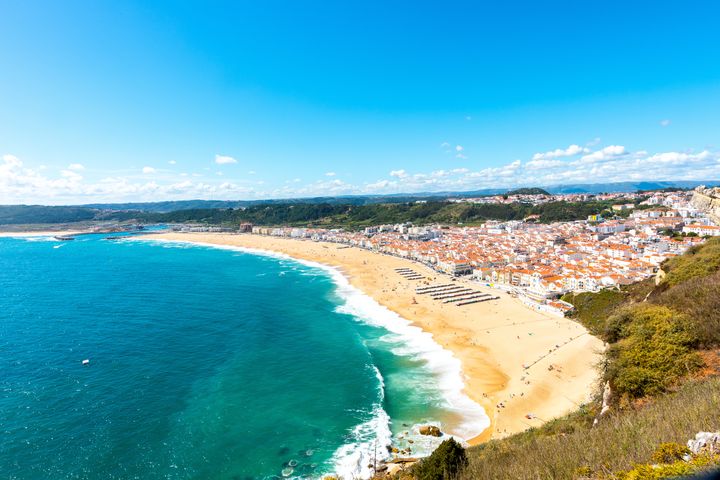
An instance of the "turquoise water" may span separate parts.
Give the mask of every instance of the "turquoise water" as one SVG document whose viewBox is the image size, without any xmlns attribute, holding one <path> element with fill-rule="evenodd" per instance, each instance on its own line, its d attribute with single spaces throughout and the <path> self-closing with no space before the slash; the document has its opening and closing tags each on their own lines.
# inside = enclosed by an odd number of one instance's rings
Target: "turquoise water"
<svg viewBox="0 0 720 480">
<path fill-rule="evenodd" d="M 48 238 L 0 238 L 0 477 L 18 479 L 134 479 L 231 479 L 316 476 L 329 471 L 366 476 L 376 450 L 381 458 L 392 435 L 401 447 L 418 424 L 434 421 L 460 433 L 480 428 L 486 417 L 459 393 L 460 379 L 455 360 L 428 339 L 350 287 L 336 273 L 288 259 L 207 247 L 132 240 L 111 243 L 100 236 L 82 236 L 65 244 Z M 424 437 L 412 445 L 416 454 L 433 447 Z"/>
</svg>

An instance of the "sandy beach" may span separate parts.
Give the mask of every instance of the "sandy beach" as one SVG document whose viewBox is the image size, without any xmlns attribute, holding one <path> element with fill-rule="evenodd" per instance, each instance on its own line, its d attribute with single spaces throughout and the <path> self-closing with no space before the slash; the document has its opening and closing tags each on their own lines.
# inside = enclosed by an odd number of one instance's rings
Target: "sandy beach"
<svg viewBox="0 0 720 480">
<path fill-rule="evenodd" d="M 336 244 L 243 234 L 183 233 L 165 233 L 151 236 L 156 239 L 195 242 L 270 250 L 336 267 L 348 277 L 352 285 L 374 298 L 378 302 L 432 334 L 436 342 L 454 353 L 462 363 L 466 394 L 484 407 L 491 420 L 491 426 L 475 438 L 467 439 L 472 444 L 513 434 L 570 412 L 589 399 L 597 380 L 596 366 L 600 360 L 603 344 L 576 322 L 532 310 L 507 294 L 464 280 L 459 280 L 478 290 L 500 296 L 498 300 L 463 306 L 444 304 L 425 295 L 417 295 L 414 289 L 425 284 L 438 284 L 451 282 L 450 277 L 412 261 Z M 425 280 L 409 281 L 394 270 L 403 267 L 412 269 L 425 276 Z"/>
</svg>

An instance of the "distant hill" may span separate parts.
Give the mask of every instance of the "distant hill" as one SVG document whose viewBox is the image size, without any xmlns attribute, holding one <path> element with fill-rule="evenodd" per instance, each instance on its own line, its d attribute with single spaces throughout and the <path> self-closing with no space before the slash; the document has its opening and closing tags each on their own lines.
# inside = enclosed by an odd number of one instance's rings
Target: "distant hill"
<svg viewBox="0 0 720 480">
<path fill-rule="evenodd" d="M 437 205 L 450 199 L 479 197 L 502 194 L 541 194 L 582 193 L 586 194 L 615 193 L 684 188 L 693 188 L 699 184 L 720 185 L 719 181 L 680 181 L 676 182 L 632 182 L 523 188 L 510 190 L 498 188 L 459 192 L 426 192 L 411 194 L 365 195 L 258 200 L 189 200 L 134 203 L 100 203 L 71 206 L 13 205 L 0 206 L 0 224 L 51 224 L 106 220 L 171 221 L 199 221 L 211 223 L 235 222 L 240 220 L 257 222 L 261 224 L 312 221 L 327 217 L 340 224 L 347 222 L 355 225 L 399 221 L 458 221 L 467 222 L 490 218 L 503 220 L 521 218 L 530 213 L 544 214 L 546 221 L 569 220 L 583 217 L 579 214 L 604 206 L 587 204 L 582 207 L 554 202 L 542 212 L 531 212 L 526 208 L 478 207 L 474 209 Z M 425 202 L 436 205 L 409 210 L 404 204 L 421 204 Z M 366 208 L 374 205 L 402 205 L 395 208 Z M 258 206 L 270 206 L 272 211 L 262 213 Z M 309 214 L 308 218 L 302 218 L 301 212 Z M 246 214 L 235 212 L 250 209 Z M 309 206 L 322 206 L 322 208 L 304 208 Z M 183 212 L 177 215 L 169 215 L 174 212 Z M 358 206 L 359 210 L 347 209 Z"/>
<path fill-rule="evenodd" d="M 507 195 L 550 195 L 550 193 L 545 190 L 541 188 L 535 187 L 530 188 L 521 188 L 513 190 L 506 192 Z"/>
<path fill-rule="evenodd" d="M 0 225 L 45 224 L 69 223 L 84 222 L 107 220 L 123 220 L 132 216 L 122 212 L 106 211 L 93 208 L 81 207 L 47 207 L 43 205 L 0 205 Z"/>
<path fill-rule="evenodd" d="M 99 203 L 79 205 L 85 207 L 102 210 L 132 210 L 148 212 L 168 212 L 193 209 L 240 208 L 264 204 L 317 204 L 322 203 L 334 205 L 366 205 L 384 203 L 403 203 L 416 201 L 439 200 L 451 198 L 466 198 L 505 194 L 586 194 L 617 193 L 680 188 L 687 189 L 702 185 L 720 185 L 720 181 L 664 181 L 660 182 L 631 182 L 559 185 L 542 187 L 520 188 L 508 191 L 507 187 L 455 192 L 449 191 L 387 194 L 383 195 L 354 195 L 327 197 L 314 197 L 256 200 L 190 200 L 135 203 Z"/>
</svg>

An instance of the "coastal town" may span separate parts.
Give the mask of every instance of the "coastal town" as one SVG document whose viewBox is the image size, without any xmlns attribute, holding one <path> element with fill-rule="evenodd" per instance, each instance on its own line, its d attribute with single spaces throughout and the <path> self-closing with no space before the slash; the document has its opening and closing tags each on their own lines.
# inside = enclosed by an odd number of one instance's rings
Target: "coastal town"
<svg viewBox="0 0 720 480">
<path fill-rule="evenodd" d="M 415 261 L 452 276 L 465 276 L 486 286 L 509 292 L 535 308 L 561 313 L 571 309 L 571 305 L 558 300 L 566 292 L 598 291 L 605 288 L 621 287 L 658 274 L 660 264 L 669 257 L 680 255 L 692 246 L 702 243 L 707 236 L 720 236 L 720 227 L 697 201 L 699 190 L 693 191 L 655 192 L 643 195 L 640 202 L 638 193 L 611 194 L 591 196 L 578 194 L 550 196 L 542 194 L 458 199 L 453 201 L 488 203 L 526 202 L 535 204 L 550 201 L 619 200 L 611 206 L 613 216 L 591 215 L 585 220 L 571 222 L 537 223 L 532 218 L 521 221 L 488 221 L 479 226 L 445 225 L 415 226 L 411 224 L 380 225 L 368 227 L 361 231 L 346 231 L 338 229 L 292 228 L 255 226 L 245 223 L 240 226 L 240 232 L 342 244 Z"/>
</svg>

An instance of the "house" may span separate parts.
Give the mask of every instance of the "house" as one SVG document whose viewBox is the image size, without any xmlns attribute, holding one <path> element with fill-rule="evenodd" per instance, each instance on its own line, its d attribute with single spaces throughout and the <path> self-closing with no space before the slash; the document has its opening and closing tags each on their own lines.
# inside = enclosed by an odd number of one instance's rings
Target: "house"
<svg viewBox="0 0 720 480">
<path fill-rule="evenodd" d="M 710 225 L 695 224 L 691 224 L 683 227 L 683 233 L 694 233 L 700 236 L 720 236 L 720 226 Z"/>
</svg>

